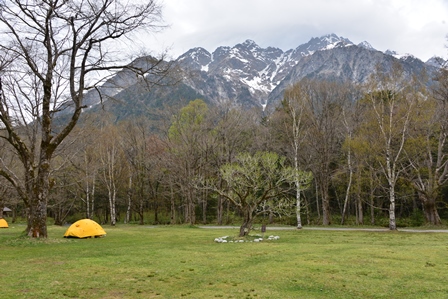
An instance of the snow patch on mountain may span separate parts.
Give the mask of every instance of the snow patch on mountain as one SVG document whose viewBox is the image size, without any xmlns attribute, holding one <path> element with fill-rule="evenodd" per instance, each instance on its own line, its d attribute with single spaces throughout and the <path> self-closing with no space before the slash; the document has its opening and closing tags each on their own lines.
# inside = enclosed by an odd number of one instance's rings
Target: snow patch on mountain
<svg viewBox="0 0 448 299">
<path fill-rule="evenodd" d="M 209 64 L 201 66 L 201 71 L 208 72 L 209 68 Z"/>
<path fill-rule="evenodd" d="M 242 77 L 241 82 L 245 84 L 249 87 L 250 92 L 254 94 L 256 91 L 267 92 L 267 93 L 271 92 L 273 88 L 271 84 L 264 82 L 261 77 L 256 76 L 258 77 L 247 78 L 243 78 Z"/>
</svg>

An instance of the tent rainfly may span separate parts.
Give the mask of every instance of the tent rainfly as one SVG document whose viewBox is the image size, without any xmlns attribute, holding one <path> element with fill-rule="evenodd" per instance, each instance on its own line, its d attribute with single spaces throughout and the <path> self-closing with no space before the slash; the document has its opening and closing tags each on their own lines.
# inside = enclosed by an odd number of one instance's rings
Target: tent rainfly
<svg viewBox="0 0 448 299">
<path fill-rule="evenodd" d="M 0 218 L 0 228 L 7 228 L 9 227 L 7 222 L 4 218 Z"/>
<path fill-rule="evenodd" d="M 72 224 L 67 230 L 64 235 L 65 238 L 83 238 L 102 237 L 106 235 L 106 233 L 102 227 L 96 222 L 92 220 L 88 219 L 81 219 Z"/>
</svg>

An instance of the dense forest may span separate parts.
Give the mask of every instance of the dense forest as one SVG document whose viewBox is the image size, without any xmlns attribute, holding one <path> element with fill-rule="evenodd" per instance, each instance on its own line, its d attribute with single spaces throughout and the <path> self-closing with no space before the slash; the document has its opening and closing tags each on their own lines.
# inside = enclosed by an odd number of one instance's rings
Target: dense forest
<svg viewBox="0 0 448 299">
<path fill-rule="evenodd" d="M 441 225 L 448 216 L 448 147 L 445 140 L 448 130 L 448 72 L 442 68 L 430 87 L 423 85 L 416 79 L 405 78 L 397 64 L 392 72 L 383 73 L 379 70 L 366 85 L 360 86 L 344 83 L 304 79 L 286 90 L 282 100 L 273 111 L 245 110 L 226 104 L 215 106 L 198 99 L 177 107 L 173 105 L 141 112 L 139 116 L 118 121 L 112 114 L 106 112 L 86 113 L 78 125 L 59 147 L 52 161 L 47 212 L 57 226 L 73 222 L 81 218 L 92 218 L 101 223 L 176 224 L 241 224 L 248 212 L 252 216 L 245 225 L 279 223 L 291 225 L 347 224 L 387 226 L 394 230 L 397 226 Z M 7 206 L 13 210 L 9 217 L 26 217 L 25 205 L 19 195 L 4 178 L 0 178 L 0 207 Z M 22 176 L 17 159 L 4 141 L 0 141 L 2 163 Z M 269 167 L 262 161 L 262 157 L 269 157 Z M 289 176 L 282 169 L 291 169 Z M 32 134 L 23 130 L 22 135 Z"/>
</svg>

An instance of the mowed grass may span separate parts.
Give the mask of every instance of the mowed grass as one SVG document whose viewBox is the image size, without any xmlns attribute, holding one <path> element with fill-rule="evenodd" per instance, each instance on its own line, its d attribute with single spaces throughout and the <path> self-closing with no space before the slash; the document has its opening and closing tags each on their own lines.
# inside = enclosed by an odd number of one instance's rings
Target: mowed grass
<svg viewBox="0 0 448 299">
<path fill-rule="evenodd" d="M 129 225 L 103 226 L 107 233 L 107 237 L 95 239 L 62 239 L 66 227 L 50 226 L 48 240 L 33 240 L 19 236 L 25 226 L 11 225 L 9 229 L 0 229 L 0 280 L 1 298 L 241 298 L 448 298 L 448 234 L 442 233 L 373 232 L 304 230 L 270 231 L 266 233 L 280 236 L 280 240 L 255 243 L 215 243 L 214 238 L 238 233 L 233 229 L 205 229 L 179 226 L 155 227 Z"/>
</svg>

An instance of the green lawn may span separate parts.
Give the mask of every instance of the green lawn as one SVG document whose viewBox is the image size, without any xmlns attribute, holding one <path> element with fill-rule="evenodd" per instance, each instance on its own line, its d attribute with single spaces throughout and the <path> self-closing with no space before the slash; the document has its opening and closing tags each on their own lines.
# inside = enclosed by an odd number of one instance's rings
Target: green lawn
<svg viewBox="0 0 448 299">
<path fill-rule="evenodd" d="M 204 229 L 178 226 L 154 227 L 131 225 L 103 226 L 107 233 L 106 238 L 78 240 L 61 238 L 67 227 L 49 226 L 49 238 L 45 240 L 33 240 L 19 236 L 24 226 L 10 224 L 10 228 L 0 230 L 0 298 L 223 298 L 448 298 L 448 233 L 428 233 L 290 230 L 266 232 L 280 236 L 280 240 L 257 243 L 214 243 L 214 238 L 226 235 L 236 236 L 238 230 L 226 229 Z"/>
</svg>

